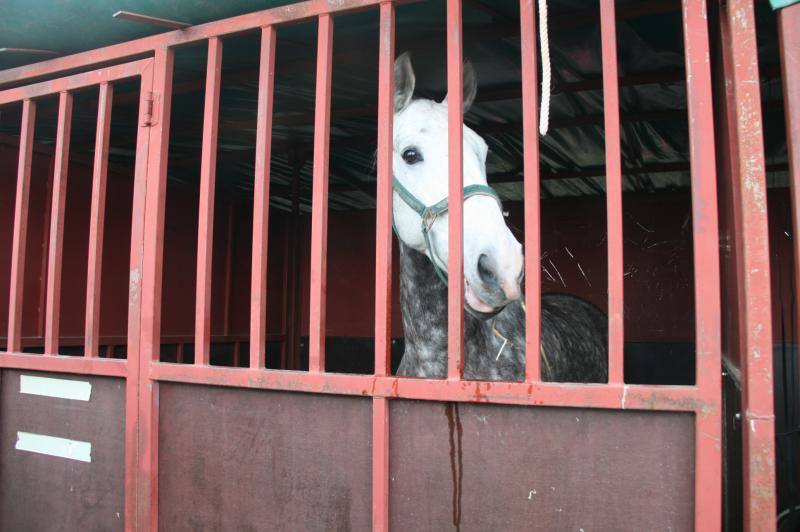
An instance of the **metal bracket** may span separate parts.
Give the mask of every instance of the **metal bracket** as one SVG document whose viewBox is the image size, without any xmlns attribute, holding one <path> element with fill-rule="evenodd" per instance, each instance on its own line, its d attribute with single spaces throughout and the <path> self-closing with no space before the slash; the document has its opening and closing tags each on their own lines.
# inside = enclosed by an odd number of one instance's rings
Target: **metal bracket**
<svg viewBox="0 0 800 532">
<path fill-rule="evenodd" d="M 158 106 L 158 102 L 159 94 L 149 91 L 145 93 L 143 101 L 143 111 L 141 127 L 151 127 L 158 124 L 158 118 L 157 114 Z"/>
</svg>

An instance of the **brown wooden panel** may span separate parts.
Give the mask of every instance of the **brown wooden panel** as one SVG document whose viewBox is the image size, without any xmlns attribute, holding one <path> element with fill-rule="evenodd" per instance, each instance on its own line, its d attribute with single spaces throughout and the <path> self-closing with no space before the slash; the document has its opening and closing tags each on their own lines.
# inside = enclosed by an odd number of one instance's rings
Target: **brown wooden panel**
<svg viewBox="0 0 800 532">
<path fill-rule="evenodd" d="M 200 530 L 369 530 L 371 521 L 371 400 L 367 399 L 162 383 L 159 396 L 159 528 L 165 531 Z"/>
<path fill-rule="evenodd" d="M 125 383 L 123 379 L 10 370 L 3 370 L 0 395 L 2 402 L 0 413 L 0 530 L 28 531 L 124 530 L 124 453 Z M 90 463 L 23 451 L 15 450 L 18 431 L 28 432 L 88 442 L 92 444 Z M 20 374 L 88 381 L 92 386 L 90 401 L 84 401 L 20 394 Z"/>
<path fill-rule="evenodd" d="M 394 530 L 616 530 L 691 530 L 693 525 L 694 423 L 693 414 L 630 412 L 597 410 L 498 406 L 494 405 L 391 401 L 390 417 L 390 522 Z"/>
</svg>

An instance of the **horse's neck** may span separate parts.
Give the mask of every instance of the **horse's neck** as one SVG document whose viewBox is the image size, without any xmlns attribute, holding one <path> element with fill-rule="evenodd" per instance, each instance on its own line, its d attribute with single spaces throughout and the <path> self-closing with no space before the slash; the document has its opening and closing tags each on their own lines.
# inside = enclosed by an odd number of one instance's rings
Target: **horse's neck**
<svg viewBox="0 0 800 532">
<path fill-rule="evenodd" d="M 405 352 L 402 370 L 407 374 L 413 375 L 423 371 L 439 374 L 447 364 L 447 287 L 439 278 L 427 256 L 400 243 L 400 296 L 405 342 Z"/>
</svg>

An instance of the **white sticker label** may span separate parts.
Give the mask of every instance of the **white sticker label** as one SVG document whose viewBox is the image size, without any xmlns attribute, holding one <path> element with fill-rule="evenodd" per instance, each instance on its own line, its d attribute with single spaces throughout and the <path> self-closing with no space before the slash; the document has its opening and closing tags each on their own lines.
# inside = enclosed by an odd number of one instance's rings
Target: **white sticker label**
<svg viewBox="0 0 800 532">
<path fill-rule="evenodd" d="M 20 375 L 20 393 L 51 397 L 85 401 L 89 401 L 91 394 L 91 383 L 84 381 L 65 379 L 44 377 L 29 375 Z"/>
<path fill-rule="evenodd" d="M 91 463 L 91 443 L 50 436 L 17 431 L 17 441 L 15 447 L 18 450 L 31 452 Z"/>
</svg>

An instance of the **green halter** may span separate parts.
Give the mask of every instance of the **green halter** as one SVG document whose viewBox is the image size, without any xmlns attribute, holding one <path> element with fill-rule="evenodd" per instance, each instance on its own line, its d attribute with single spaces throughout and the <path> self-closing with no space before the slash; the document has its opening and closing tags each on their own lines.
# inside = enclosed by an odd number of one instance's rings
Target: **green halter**
<svg viewBox="0 0 800 532">
<path fill-rule="evenodd" d="M 393 189 L 407 205 L 420 216 L 423 235 L 426 247 L 435 271 L 439 278 L 447 285 L 448 281 L 447 266 L 438 256 L 432 243 L 430 235 L 433 225 L 440 215 L 448 211 L 448 198 L 443 199 L 431 206 L 427 206 L 406 189 L 395 176 L 393 180 Z M 502 207 L 501 201 L 497 193 L 487 185 L 474 184 L 464 187 L 463 200 L 465 201 L 471 197 L 480 195 L 492 197 Z M 470 314 L 479 319 L 485 320 L 502 311 L 504 306 L 492 313 L 484 313 L 476 311 L 466 305 L 466 309 Z M 393 216 L 393 229 L 400 239 L 395 225 Z"/>
</svg>

